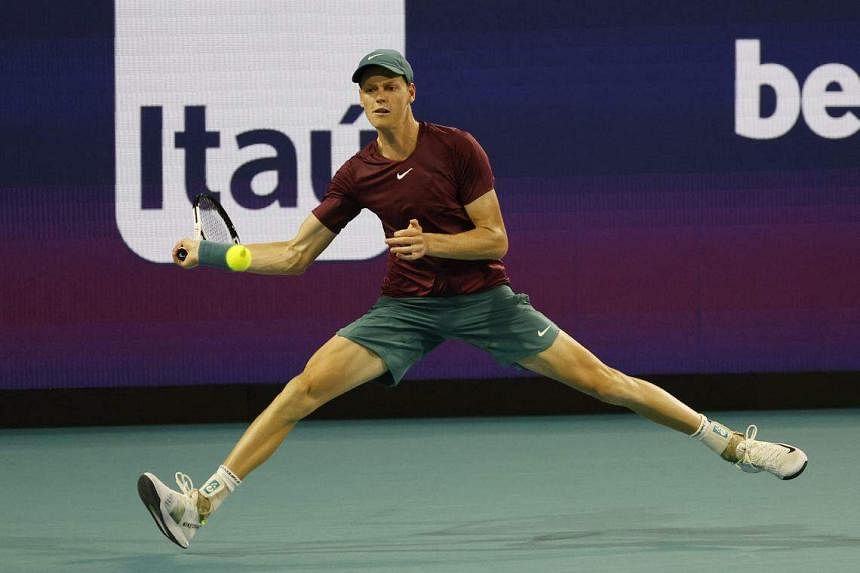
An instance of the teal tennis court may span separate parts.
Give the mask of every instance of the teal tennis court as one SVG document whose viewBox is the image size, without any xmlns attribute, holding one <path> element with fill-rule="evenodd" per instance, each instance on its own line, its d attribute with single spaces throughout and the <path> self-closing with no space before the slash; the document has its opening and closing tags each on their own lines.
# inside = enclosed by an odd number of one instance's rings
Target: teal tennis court
<svg viewBox="0 0 860 573">
<path fill-rule="evenodd" d="M 396 572 L 657 571 L 857 571 L 860 560 L 860 514 L 855 446 L 860 440 L 860 411 L 850 410 L 711 413 L 737 430 L 756 422 L 762 439 L 772 437 L 801 445 L 811 457 L 807 471 L 795 481 L 782 482 L 768 475 L 746 475 L 720 460 L 701 445 L 631 415 L 548 417 L 303 422 L 269 463 L 250 476 L 184 552 L 164 538 L 137 497 L 135 483 L 139 473 L 150 469 L 171 485 L 178 469 L 202 482 L 216 467 L 245 426 L 219 425 L 23 430 L 0 431 L 4 517 L 0 530 L 0 569 L 5 572 L 153 572 L 374 571 Z"/>
</svg>

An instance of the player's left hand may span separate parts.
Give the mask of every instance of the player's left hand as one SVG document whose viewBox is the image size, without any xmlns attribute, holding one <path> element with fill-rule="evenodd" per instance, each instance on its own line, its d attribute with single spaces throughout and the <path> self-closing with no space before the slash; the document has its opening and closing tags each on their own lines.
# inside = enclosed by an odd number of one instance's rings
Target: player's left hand
<svg viewBox="0 0 860 573">
<path fill-rule="evenodd" d="M 422 229 L 416 219 L 411 219 L 407 228 L 395 231 L 393 237 L 385 239 L 391 251 L 397 258 L 409 260 L 415 260 L 422 257 L 426 254 L 426 245 Z"/>
</svg>

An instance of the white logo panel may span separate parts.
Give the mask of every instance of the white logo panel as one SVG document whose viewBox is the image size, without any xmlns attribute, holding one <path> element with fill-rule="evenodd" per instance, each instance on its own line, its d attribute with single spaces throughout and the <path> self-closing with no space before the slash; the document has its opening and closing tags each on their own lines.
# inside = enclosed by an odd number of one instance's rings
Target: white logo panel
<svg viewBox="0 0 860 573">
<path fill-rule="evenodd" d="M 289 240 L 312 209 L 334 171 L 360 148 L 362 134 L 373 130 L 358 108 L 357 88 L 349 79 L 362 55 L 380 46 L 405 51 L 405 0 L 342 1 L 156 1 L 116 2 L 116 223 L 124 240 L 137 255 L 154 262 L 170 262 L 170 248 L 178 238 L 191 235 L 193 225 L 189 197 L 203 190 L 216 191 L 245 243 Z M 374 214 L 365 211 L 349 225 L 321 256 L 320 260 L 349 260 L 369 258 L 385 252 L 381 226 Z"/>
</svg>

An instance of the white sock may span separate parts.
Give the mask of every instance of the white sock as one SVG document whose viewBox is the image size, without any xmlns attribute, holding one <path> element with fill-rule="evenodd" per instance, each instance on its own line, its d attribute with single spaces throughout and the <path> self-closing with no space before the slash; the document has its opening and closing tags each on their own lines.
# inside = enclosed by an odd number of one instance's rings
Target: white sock
<svg viewBox="0 0 860 573">
<path fill-rule="evenodd" d="M 690 435 L 691 438 L 701 441 L 713 451 L 721 455 L 728 445 L 732 435 L 732 431 L 719 423 L 709 419 L 701 413 L 701 419 L 700 426 L 696 432 Z"/>
<path fill-rule="evenodd" d="M 207 498 L 210 502 L 210 515 L 216 511 L 231 492 L 242 482 L 227 466 L 221 465 L 216 471 L 205 483 L 200 489 L 200 494 Z"/>
</svg>

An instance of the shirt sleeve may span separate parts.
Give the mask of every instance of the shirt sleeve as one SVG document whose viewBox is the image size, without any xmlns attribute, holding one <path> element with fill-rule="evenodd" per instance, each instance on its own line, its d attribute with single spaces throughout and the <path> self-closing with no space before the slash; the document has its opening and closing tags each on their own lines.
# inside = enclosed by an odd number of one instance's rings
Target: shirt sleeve
<svg viewBox="0 0 860 573">
<path fill-rule="evenodd" d="M 322 201 L 312 212 L 323 225 L 333 232 L 337 234 L 354 218 L 360 213 L 362 207 L 355 199 L 352 192 L 353 188 L 351 172 L 348 161 L 336 172 Z"/>
<path fill-rule="evenodd" d="M 494 188 L 494 178 L 489 159 L 484 150 L 478 142 L 470 133 L 462 131 L 463 138 L 460 143 L 455 162 L 458 179 L 458 187 L 459 199 L 464 206 L 468 204 Z"/>
</svg>

